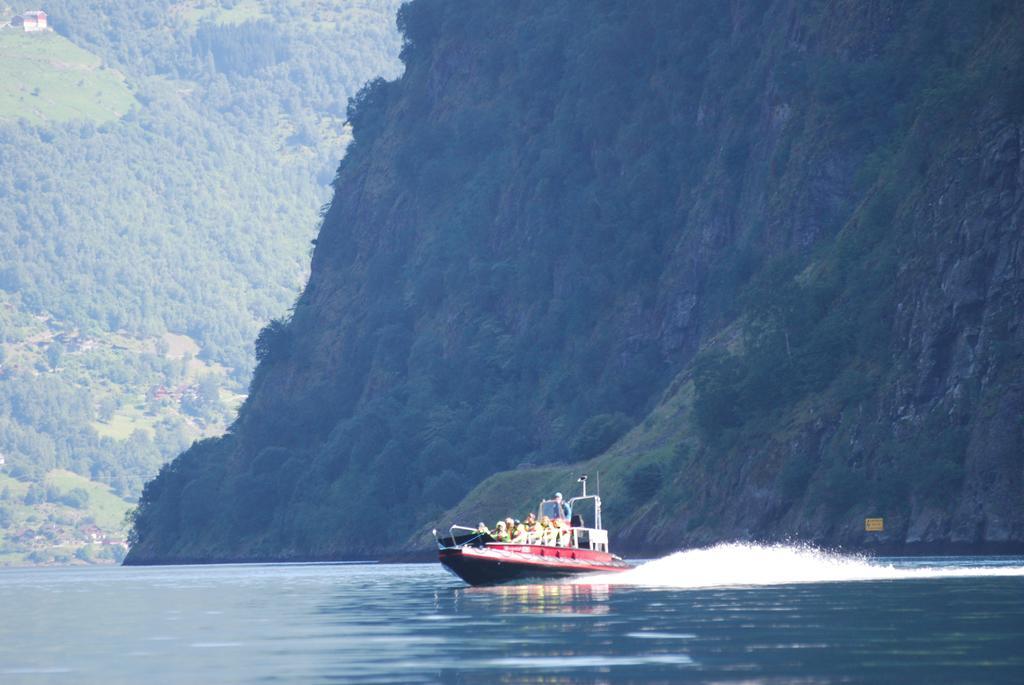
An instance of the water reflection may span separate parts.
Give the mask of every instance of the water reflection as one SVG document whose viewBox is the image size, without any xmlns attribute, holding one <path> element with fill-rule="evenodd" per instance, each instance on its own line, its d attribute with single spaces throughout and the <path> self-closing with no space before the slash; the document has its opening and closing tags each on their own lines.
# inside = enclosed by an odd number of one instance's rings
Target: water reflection
<svg viewBox="0 0 1024 685">
<path fill-rule="evenodd" d="M 495 602 L 495 609 L 503 614 L 598 615 L 608 614 L 610 610 L 609 602 L 612 590 L 609 585 L 532 584 L 483 587 L 470 587 L 455 591 L 471 600 L 477 597 Z"/>
<path fill-rule="evenodd" d="M 430 622 L 451 635 L 473 634 L 472 646 L 457 640 L 439 649 L 434 662 L 447 662 L 437 673 L 437 682 L 464 685 L 499 683 L 548 683 L 564 685 L 601 685 L 611 683 L 677 683 L 682 672 L 698 668 L 685 639 L 693 636 L 663 631 L 640 641 L 627 636 L 631 633 L 637 635 L 645 628 L 630 611 L 621 616 L 616 609 L 619 595 L 638 596 L 634 589 L 615 588 L 603 583 L 590 585 L 553 583 L 478 587 L 461 587 L 435 593 L 435 616 Z"/>
</svg>

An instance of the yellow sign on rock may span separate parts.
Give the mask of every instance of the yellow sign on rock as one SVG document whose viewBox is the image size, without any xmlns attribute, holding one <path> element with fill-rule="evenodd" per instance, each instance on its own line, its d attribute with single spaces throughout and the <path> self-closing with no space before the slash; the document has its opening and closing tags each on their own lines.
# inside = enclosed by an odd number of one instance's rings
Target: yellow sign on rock
<svg viewBox="0 0 1024 685">
<path fill-rule="evenodd" d="M 865 531 L 870 532 L 880 532 L 884 531 L 884 518 L 865 518 Z"/>
</svg>

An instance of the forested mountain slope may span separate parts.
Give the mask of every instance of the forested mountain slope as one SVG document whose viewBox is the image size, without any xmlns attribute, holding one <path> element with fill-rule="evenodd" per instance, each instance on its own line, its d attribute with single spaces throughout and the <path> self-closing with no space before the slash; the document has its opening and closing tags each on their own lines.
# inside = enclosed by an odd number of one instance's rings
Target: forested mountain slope
<svg viewBox="0 0 1024 685">
<path fill-rule="evenodd" d="M 653 550 L 728 538 L 804 538 L 827 544 L 1021 545 L 1024 516 L 1019 497 L 1024 450 L 1022 308 L 1022 8 L 1019 3 L 908 2 L 608 3 L 481 2 L 470 5 L 420 0 L 402 8 L 404 76 L 366 88 L 349 108 L 355 140 L 339 172 L 313 257 L 312 276 L 290 319 L 263 329 L 250 395 L 229 435 L 193 446 L 146 486 L 136 517 L 130 562 L 352 557 L 411 549 L 426 542 L 416 535 L 451 514 L 485 517 L 518 513 L 546 489 L 569 489 L 573 472 L 600 468 L 612 520 L 630 548 Z M 866 538 L 862 520 L 870 514 L 888 520 L 883 537 Z"/>
<path fill-rule="evenodd" d="M 399 74 L 396 2 L 236 0 L 224 3 L 158 0 L 133 3 L 57 0 L 45 4 L 53 32 L 27 33 L 16 27 L 0 27 L 0 456 L 0 470 L 27 485 L 46 486 L 54 469 L 70 469 L 133 501 L 161 464 L 199 437 L 222 433 L 242 398 L 254 363 L 252 339 L 266 322 L 287 312 L 305 281 L 320 205 L 330 197 L 329 183 L 350 136 L 344 124 L 346 102 L 369 78 Z M 43 505 L 25 505 L 20 496 L 0 503 L 0 564 L 8 553 L 40 552 L 12 540 L 37 537 L 56 525 L 78 528 L 92 513 L 84 509 L 78 522 L 56 522 Z M 34 6 L 0 2 L 0 23 Z"/>
</svg>

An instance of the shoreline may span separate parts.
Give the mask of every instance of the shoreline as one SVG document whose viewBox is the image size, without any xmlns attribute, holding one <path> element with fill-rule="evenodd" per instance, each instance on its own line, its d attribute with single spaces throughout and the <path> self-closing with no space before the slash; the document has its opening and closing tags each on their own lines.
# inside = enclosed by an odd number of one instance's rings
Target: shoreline
<svg viewBox="0 0 1024 685">
<path fill-rule="evenodd" d="M 1024 556 L 1024 542 L 955 543 L 951 542 L 898 544 L 892 543 L 856 547 L 817 544 L 811 541 L 785 541 L 724 540 L 720 543 L 741 542 L 754 544 L 803 546 L 837 554 L 877 557 L 899 556 L 906 557 L 921 557 Z M 347 557 L 335 555 L 287 555 L 203 557 L 163 557 L 144 559 L 131 559 L 131 555 L 120 565 L 125 566 L 160 566 L 293 563 L 298 564 L 371 564 L 437 563 L 437 550 L 426 548 L 422 550 L 406 550 L 380 555 L 375 559 L 364 557 Z M 649 547 L 638 548 L 624 547 L 622 556 L 627 560 L 634 559 L 648 560 L 664 557 L 674 553 L 691 549 L 705 549 L 719 543 L 679 548 Z"/>
</svg>

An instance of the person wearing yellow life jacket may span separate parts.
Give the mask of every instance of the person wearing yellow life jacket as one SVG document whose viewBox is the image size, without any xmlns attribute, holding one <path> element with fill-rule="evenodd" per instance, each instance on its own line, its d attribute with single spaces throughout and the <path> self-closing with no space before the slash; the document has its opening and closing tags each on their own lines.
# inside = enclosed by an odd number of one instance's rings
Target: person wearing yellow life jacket
<svg viewBox="0 0 1024 685">
<path fill-rule="evenodd" d="M 504 521 L 499 521 L 492 536 L 497 542 L 510 542 L 511 538 L 507 529 Z"/>
<path fill-rule="evenodd" d="M 551 521 L 554 528 L 555 545 L 565 547 L 569 546 L 571 535 L 570 528 L 567 521 L 563 518 L 558 518 Z"/>
<path fill-rule="evenodd" d="M 516 522 L 514 529 L 513 528 L 512 543 L 525 544 L 528 540 L 528 535 L 526 527 L 522 522 Z"/>
<path fill-rule="evenodd" d="M 526 531 L 529 544 L 540 544 L 542 539 L 543 530 L 540 523 L 536 519 L 532 511 L 528 516 L 525 522 Z"/>
<path fill-rule="evenodd" d="M 547 545 L 553 545 L 556 538 L 556 530 L 551 520 L 548 516 L 544 516 L 541 521 L 542 537 L 542 544 Z"/>
<path fill-rule="evenodd" d="M 478 527 L 475 531 L 480 534 L 485 534 L 489 535 L 491 531 L 486 525 L 483 521 L 478 523 Z"/>
</svg>

